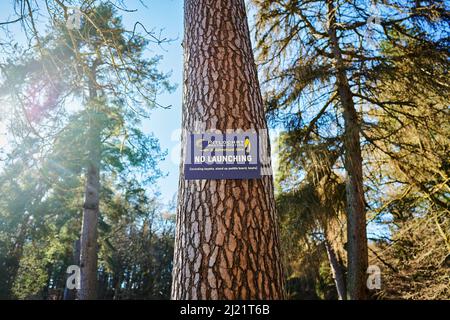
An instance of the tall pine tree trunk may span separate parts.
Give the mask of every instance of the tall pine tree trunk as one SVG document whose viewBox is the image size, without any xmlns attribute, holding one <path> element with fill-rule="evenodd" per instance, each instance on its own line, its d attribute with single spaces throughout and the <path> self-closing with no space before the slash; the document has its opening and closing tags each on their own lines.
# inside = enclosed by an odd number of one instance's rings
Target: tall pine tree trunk
<svg viewBox="0 0 450 320">
<path fill-rule="evenodd" d="M 272 176 L 251 180 L 185 180 L 182 172 L 180 176 L 172 293 L 172 299 L 283 299 L 283 278 L 280 254 L 278 228 L 274 200 Z M 224 132 L 228 129 L 261 129 L 266 127 L 263 105 L 250 40 L 245 8 L 243 0 L 185 0 L 184 73 L 183 129 L 187 132 L 216 128 Z"/>
<path fill-rule="evenodd" d="M 347 174 L 346 188 L 347 206 L 347 249 L 348 261 L 347 284 L 347 295 L 349 299 L 367 299 L 366 275 L 368 264 L 368 254 L 366 230 L 366 216 L 363 185 L 362 164 L 362 160 L 360 142 L 360 122 L 355 107 L 352 94 L 346 73 L 336 29 L 336 9 L 334 5 L 334 0 L 328 0 L 328 15 L 330 44 L 334 58 L 338 93 L 343 110 L 345 131 L 343 140 L 345 152 L 345 167 Z"/>
<path fill-rule="evenodd" d="M 96 102 L 97 96 L 95 82 L 95 66 L 93 70 L 89 83 L 89 98 L 90 98 L 88 132 L 87 144 L 88 156 L 88 163 L 86 175 L 85 196 L 83 207 L 83 215 L 80 245 L 81 288 L 78 292 L 78 298 L 81 300 L 91 300 L 97 298 L 97 269 L 98 243 L 97 245 L 98 232 L 97 228 L 99 213 L 100 191 L 100 180 L 101 132 L 100 125 L 96 116 Z"/>
</svg>

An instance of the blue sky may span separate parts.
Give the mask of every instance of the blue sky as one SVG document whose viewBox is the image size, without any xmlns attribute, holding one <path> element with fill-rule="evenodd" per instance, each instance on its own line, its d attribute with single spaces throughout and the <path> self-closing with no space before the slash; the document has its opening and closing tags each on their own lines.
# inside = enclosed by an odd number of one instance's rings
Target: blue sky
<svg viewBox="0 0 450 320">
<path fill-rule="evenodd" d="M 138 0 L 126 0 L 127 8 L 136 12 L 120 12 L 123 16 L 123 22 L 126 28 L 132 29 L 136 21 L 141 22 L 148 31 L 152 30 L 157 33 L 161 33 L 161 37 L 174 40 L 159 46 L 155 44 L 150 46 L 149 55 L 161 55 L 162 59 L 159 66 L 160 71 L 172 73 L 170 80 L 172 84 L 178 85 L 175 91 L 159 95 L 158 103 L 164 106 L 172 105 L 170 109 L 157 108 L 153 111 L 150 119 L 143 122 L 143 130 L 147 133 L 152 133 L 159 139 L 162 150 L 168 150 L 168 155 L 159 167 L 168 175 L 159 181 L 156 188 L 161 193 L 162 201 L 167 204 L 177 192 L 179 169 L 179 142 L 181 122 L 182 82 L 182 75 L 183 55 L 181 44 L 183 36 L 183 0 L 144 0 L 145 6 Z M 0 21 L 7 21 L 13 19 L 14 15 L 12 1 L 0 1 Z M 19 23 L 9 26 L 9 30 L 14 34 L 15 40 L 20 42 L 26 40 Z M 6 146 L 5 138 L 6 128 L 0 121 L 0 149 Z M 37 1 L 41 4 L 42 14 L 45 14 L 45 5 L 42 5 L 42 1 Z M 39 22 L 43 22 L 42 27 L 45 23 L 45 17 L 41 17 Z"/>
<path fill-rule="evenodd" d="M 183 54 L 181 44 L 183 36 L 183 0 L 150 0 L 145 1 L 147 8 L 143 7 L 141 3 L 137 0 L 131 0 L 126 2 L 129 9 L 139 9 L 134 13 L 125 13 L 123 19 L 125 26 L 133 25 L 135 21 L 139 21 L 145 25 L 148 30 L 153 29 L 158 32 L 162 29 L 161 33 L 163 37 L 174 40 L 169 43 L 165 44 L 161 48 L 157 46 L 152 47 L 153 53 L 163 56 L 160 66 L 160 70 L 166 72 L 172 72 L 171 82 L 178 85 L 174 92 L 161 94 L 158 98 L 158 102 L 162 105 L 166 106 L 171 105 L 171 109 L 154 109 L 151 119 L 144 121 L 143 126 L 145 132 L 153 132 L 160 142 L 161 148 L 168 151 L 168 155 L 164 161 L 160 164 L 161 169 L 169 175 L 158 182 L 158 188 L 161 193 L 163 202 L 169 202 L 177 191 L 179 170 L 179 142 L 181 123 L 182 81 L 182 76 Z"/>
</svg>

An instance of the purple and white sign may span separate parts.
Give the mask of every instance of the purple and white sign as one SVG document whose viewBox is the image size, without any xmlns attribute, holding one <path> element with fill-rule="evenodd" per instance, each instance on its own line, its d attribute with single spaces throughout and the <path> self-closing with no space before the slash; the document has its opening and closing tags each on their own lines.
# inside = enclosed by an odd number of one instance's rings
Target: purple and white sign
<svg viewBox="0 0 450 320">
<path fill-rule="evenodd" d="M 184 166 L 184 175 L 186 180 L 201 179 L 256 179 L 261 178 L 261 168 L 259 156 L 259 143 L 258 134 L 254 131 L 244 131 L 246 132 L 226 133 L 192 133 L 187 136 L 186 154 Z"/>
</svg>

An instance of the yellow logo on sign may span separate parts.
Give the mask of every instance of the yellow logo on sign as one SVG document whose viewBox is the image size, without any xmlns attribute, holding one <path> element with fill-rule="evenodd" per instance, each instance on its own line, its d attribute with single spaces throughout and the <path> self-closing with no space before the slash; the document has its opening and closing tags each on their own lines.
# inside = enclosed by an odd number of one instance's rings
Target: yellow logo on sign
<svg viewBox="0 0 450 320">
<path fill-rule="evenodd" d="M 249 154 L 251 150 L 251 143 L 249 138 L 247 137 L 246 136 L 244 143 L 244 149 L 246 154 Z"/>
</svg>

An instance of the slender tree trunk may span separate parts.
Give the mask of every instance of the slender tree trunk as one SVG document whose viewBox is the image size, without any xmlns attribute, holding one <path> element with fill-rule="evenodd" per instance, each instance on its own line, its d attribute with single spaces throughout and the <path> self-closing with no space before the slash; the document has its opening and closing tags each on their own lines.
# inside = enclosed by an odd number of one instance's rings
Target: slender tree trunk
<svg viewBox="0 0 450 320">
<path fill-rule="evenodd" d="M 2 265 L 2 269 L 0 271 L 0 281 L 2 281 L 0 288 L 0 300 L 7 299 L 12 299 L 13 295 L 12 290 L 17 277 L 19 272 L 20 264 L 23 254 L 23 248 L 25 244 L 30 221 L 30 214 L 25 214 L 18 228 L 18 232 L 16 236 L 16 240 L 13 245 L 13 248 L 11 248 L 10 254 L 6 256 L 2 259 L 0 259 L 0 264 Z"/>
<path fill-rule="evenodd" d="M 80 240 L 75 240 L 77 241 L 74 241 L 73 253 L 72 262 L 74 265 L 80 265 Z M 77 295 L 76 293 L 76 289 L 69 290 L 66 286 L 64 292 L 64 300 L 75 300 Z M 65 282 L 64 285 L 66 284 Z"/>
<path fill-rule="evenodd" d="M 100 189 L 100 166 L 101 148 L 100 125 L 96 119 L 95 115 L 97 111 L 95 104 L 97 97 L 95 82 L 95 66 L 90 78 L 89 87 L 90 108 L 89 113 L 93 116 L 89 118 L 87 143 L 88 153 L 88 163 L 86 175 L 85 196 L 83 208 L 83 219 L 82 223 L 80 253 L 81 283 L 81 287 L 78 293 L 79 300 L 91 300 L 97 298 L 97 259 L 98 243 L 97 245 L 98 232 L 97 228 L 99 213 Z"/>
<path fill-rule="evenodd" d="M 121 274 L 118 273 L 120 272 L 117 272 L 114 274 L 113 283 L 114 292 L 113 296 L 113 300 L 119 300 L 120 298 L 120 288 L 122 280 L 121 278 Z"/>
<path fill-rule="evenodd" d="M 346 188 L 347 206 L 347 232 L 348 242 L 347 247 L 348 261 L 347 284 L 347 295 L 349 299 L 367 299 L 366 275 L 368 264 L 368 254 L 366 230 L 366 217 L 363 184 L 362 167 L 362 160 L 360 142 L 360 124 L 354 103 L 352 94 L 346 73 L 336 29 L 336 10 L 333 0 L 327 0 L 328 6 L 329 35 L 332 52 L 334 57 L 338 92 L 342 106 L 343 112 L 345 131 L 343 140 L 345 152 L 345 167 L 347 174 Z"/>
<path fill-rule="evenodd" d="M 274 200 L 272 176 L 265 176 L 261 179 L 247 180 L 185 180 L 182 172 L 180 176 L 172 292 L 172 299 L 283 299 L 283 277 L 279 246 L 279 237 Z M 184 77 L 183 128 L 186 132 L 216 128 L 224 132 L 228 129 L 262 129 L 266 127 L 263 105 L 250 40 L 245 8 L 243 0 L 185 0 Z"/>
<path fill-rule="evenodd" d="M 337 259 L 336 254 L 329 241 L 325 239 L 324 243 L 332 272 L 333 278 L 335 282 L 339 300 L 346 300 L 345 276 L 343 268 L 341 264 Z"/>
</svg>

